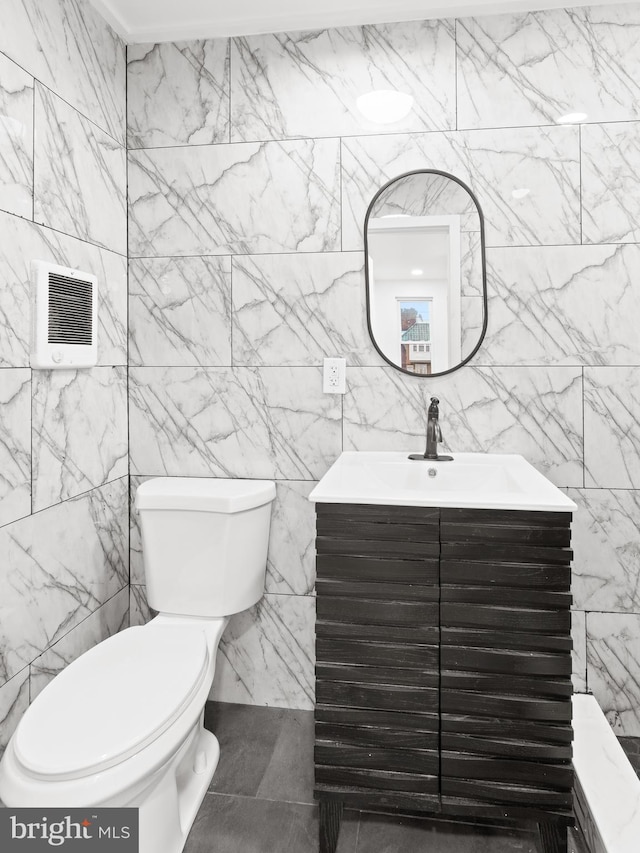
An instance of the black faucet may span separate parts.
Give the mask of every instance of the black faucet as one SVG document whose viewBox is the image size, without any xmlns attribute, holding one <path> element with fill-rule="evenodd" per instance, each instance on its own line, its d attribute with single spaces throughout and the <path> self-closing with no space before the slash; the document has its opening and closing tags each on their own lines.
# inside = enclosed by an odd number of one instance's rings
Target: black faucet
<svg viewBox="0 0 640 853">
<path fill-rule="evenodd" d="M 450 456 L 438 455 L 438 443 L 442 441 L 442 433 L 439 421 L 439 399 L 431 396 L 431 400 L 427 415 L 426 444 L 426 449 L 424 455 L 420 454 L 411 454 L 408 459 L 419 460 L 453 461 L 453 457 Z"/>
</svg>

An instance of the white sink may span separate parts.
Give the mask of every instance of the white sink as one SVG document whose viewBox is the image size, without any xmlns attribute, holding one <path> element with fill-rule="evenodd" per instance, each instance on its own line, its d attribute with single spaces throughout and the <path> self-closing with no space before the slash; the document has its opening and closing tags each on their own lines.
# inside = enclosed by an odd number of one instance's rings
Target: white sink
<svg viewBox="0 0 640 853">
<path fill-rule="evenodd" d="M 574 511 L 577 505 L 518 454 L 453 453 L 453 461 L 408 460 L 408 452 L 365 452 L 343 452 L 311 493 L 309 498 L 312 502 L 375 504 L 551 511 Z"/>
</svg>

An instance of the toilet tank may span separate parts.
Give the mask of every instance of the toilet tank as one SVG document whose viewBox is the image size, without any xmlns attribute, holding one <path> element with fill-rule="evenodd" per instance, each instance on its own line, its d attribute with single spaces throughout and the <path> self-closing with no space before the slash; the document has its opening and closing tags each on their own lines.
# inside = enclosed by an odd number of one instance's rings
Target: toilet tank
<svg viewBox="0 0 640 853">
<path fill-rule="evenodd" d="M 272 481 L 234 479 L 169 477 L 152 479 L 140 485 L 136 493 L 136 505 L 140 518 L 147 597 L 150 606 L 159 612 L 217 618 L 239 612 L 252 606 L 261 598 L 264 592 L 271 509 L 271 504 L 275 497 L 275 485 Z"/>
</svg>

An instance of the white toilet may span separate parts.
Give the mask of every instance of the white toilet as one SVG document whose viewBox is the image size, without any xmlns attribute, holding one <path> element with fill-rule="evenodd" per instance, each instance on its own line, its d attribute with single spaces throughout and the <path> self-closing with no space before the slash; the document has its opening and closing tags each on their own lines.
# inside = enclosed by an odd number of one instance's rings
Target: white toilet
<svg viewBox="0 0 640 853">
<path fill-rule="evenodd" d="M 148 600 L 159 615 L 145 626 L 129 628 L 99 644 L 69 665 L 40 693 L 21 719 L 0 762 L 0 797 L 7 806 L 33 807 L 132 806 L 140 809 L 140 853 L 180 853 L 218 762 L 219 746 L 215 736 L 203 728 L 203 711 L 213 680 L 218 644 L 230 616 L 254 605 L 263 596 L 271 509 L 276 487 L 271 481 L 197 478 L 156 478 L 144 483 L 137 489 L 136 506 L 140 514 Z"/>
</svg>

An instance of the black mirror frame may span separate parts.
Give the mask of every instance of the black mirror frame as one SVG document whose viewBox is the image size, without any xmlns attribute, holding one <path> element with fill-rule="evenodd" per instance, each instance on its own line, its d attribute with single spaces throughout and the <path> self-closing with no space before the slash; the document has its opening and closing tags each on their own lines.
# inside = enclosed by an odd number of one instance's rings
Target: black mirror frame
<svg viewBox="0 0 640 853">
<path fill-rule="evenodd" d="M 410 376 L 425 379 L 443 376 L 451 373 L 466 365 L 478 351 L 485 337 L 488 320 L 488 305 L 486 269 L 485 232 L 483 211 L 476 196 L 468 186 L 454 175 L 440 170 L 430 169 L 417 169 L 398 175 L 383 185 L 374 195 L 367 209 L 364 222 L 365 277 L 367 326 L 370 338 L 376 350 L 384 360 L 398 371 Z M 480 224 L 483 300 L 483 326 L 477 343 L 473 350 L 461 362 L 445 371 L 429 374 L 420 374 L 404 369 L 393 362 L 382 352 L 377 343 L 372 330 L 371 321 L 370 301 L 368 236 L 368 223 L 375 204 L 383 192 L 390 186 L 396 182 L 413 175 L 424 175 L 431 174 L 447 178 L 453 181 L 463 188 L 469 195 L 477 208 Z"/>
</svg>

